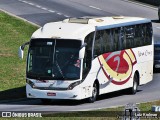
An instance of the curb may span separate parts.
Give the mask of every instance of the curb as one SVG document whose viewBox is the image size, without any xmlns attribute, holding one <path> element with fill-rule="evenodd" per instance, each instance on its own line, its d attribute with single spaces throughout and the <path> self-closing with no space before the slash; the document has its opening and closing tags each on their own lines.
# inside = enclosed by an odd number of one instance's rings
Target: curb
<svg viewBox="0 0 160 120">
<path fill-rule="evenodd" d="M 6 11 L 7 10 L 4 10 L 0 9 L 0 11 L 1 11 L 11 16 L 19 19 L 25 21 L 23 22 L 27 22 L 35 26 L 40 27 L 41 27 L 41 26 L 37 24 L 27 20 L 27 19 L 22 18 L 16 15 Z"/>
<path fill-rule="evenodd" d="M 142 2 L 140 3 L 148 4 L 152 6 L 157 6 L 157 8 L 160 4 L 160 1 L 158 0 L 133 0 L 135 1 Z"/>
<path fill-rule="evenodd" d="M 131 3 L 145 7 L 155 10 L 159 9 L 158 8 L 158 7 L 145 3 L 139 2 L 141 1 L 131 0 L 122 0 L 122 1 Z"/>
</svg>

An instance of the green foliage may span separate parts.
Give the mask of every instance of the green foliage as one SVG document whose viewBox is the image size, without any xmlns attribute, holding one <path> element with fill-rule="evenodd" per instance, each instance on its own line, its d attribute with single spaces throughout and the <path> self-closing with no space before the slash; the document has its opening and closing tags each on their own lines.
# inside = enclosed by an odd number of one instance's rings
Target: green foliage
<svg viewBox="0 0 160 120">
<path fill-rule="evenodd" d="M 0 83 L 1 81 L 0 88 L 0 93 L 4 92 L 6 90 L 12 89 L 24 86 L 25 84 L 25 71 L 26 57 L 23 59 L 25 60 L 20 60 L 18 57 L 18 50 L 19 46 L 23 44 L 24 42 L 29 41 L 32 34 L 38 27 L 32 25 L 28 23 L 11 16 L 8 15 L 0 11 Z M 26 56 L 27 52 L 27 48 L 25 51 L 25 56 Z M 1 99 L 1 95 L 0 97 Z"/>
</svg>

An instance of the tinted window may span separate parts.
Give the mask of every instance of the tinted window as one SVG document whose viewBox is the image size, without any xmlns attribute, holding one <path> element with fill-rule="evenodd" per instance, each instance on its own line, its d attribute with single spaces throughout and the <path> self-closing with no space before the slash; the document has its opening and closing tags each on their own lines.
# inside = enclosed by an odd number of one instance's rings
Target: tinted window
<svg viewBox="0 0 160 120">
<path fill-rule="evenodd" d="M 145 24 L 140 24 L 128 26 L 121 27 L 109 29 L 97 31 L 96 36 L 94 47 L 94 53 L 95 57 L 100 55 L 100 54 L 109 52 L 116 51 L 133 48 L 143 46 L 152 44 L 152 27 L 151 23 L 143 23 Z"/>
<path fill-rule="evenodd" d="M 134 47 L 138 47 L 146 45 L 151 45 L 152 43 L 152 27 L 151 23 L 147 23 L 143 24 L 137 25 L 135 27 L 135 32 L 134 43 Z"/>
<path fill-rule="evenodd" d="M 125 36 L 126 40 L 126 49 L 133 48 L 134 46 L 134 39 L 135 33 L 134 29 L 135 31 L 134 26 L 128 26 L 126 27 L 125 28 L 125 34 L 126 38 Z"/>
<path fill-rule="evenodd" d="M 82 78 L 84 79 L 87 75 L 91 67 L 92 53 L 92 46 L 94 34 L 94 32 L 90 33 L 90 34 L 86 36 L 85 40 L 85 44 L 86 42 L 87 44 L 85 51 L 85 55 L 83 61 L 83 74 Z"/>
<path fill-rule="evenodd" d="M 146 35 L 145 44 L 148 45 L 152 44 L 152 24 L 151 23 L 147 23 L 146 26 Z"/>
<path fill-rule="evenodd" d="M 100 55 L 103 51 L 102 42 L 103 42 L 102 31 L 97 31 L 94 44 L 94 57 L 96 57 Z"/>
<path fill-rule="evenodd" d="M 103 30 L 103 35 L 102 33 L 103 40 L 103 44 L 102 42 L 103 48 L 103 53 L 110 52 L 114 51 L 113 50 L 113 43 L 112 34 L 111 30 Z"/>
</svg>

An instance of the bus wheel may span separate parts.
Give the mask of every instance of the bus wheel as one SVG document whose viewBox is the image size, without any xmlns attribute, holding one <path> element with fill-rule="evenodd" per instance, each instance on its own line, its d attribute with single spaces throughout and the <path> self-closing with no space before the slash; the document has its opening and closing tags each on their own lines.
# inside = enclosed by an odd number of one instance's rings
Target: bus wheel
<svg viewBox="0 0 160 120">
<path fill-rule="evenodd" d="M 136 94 L 138 87 L 138 78 L 136 74 L 135 73 L 133 80 L 133 85 L 131 89 L 130 87 L 130 93 L 132 94 Z"/>
<path fill-rule="evenodd" d="M 96 83 L 94 83 L 92 91 L 92 96 L 88 98 L 88 101 L 91 103 L 95 102 L 97 98 L 98 94 L 98 88 Z"/>
<path fill-rule="evenodd" d="M 44 104 L 50 104 L 52 100 L 50 99 L 41 99 L 41 102 Z"/>
</svg>

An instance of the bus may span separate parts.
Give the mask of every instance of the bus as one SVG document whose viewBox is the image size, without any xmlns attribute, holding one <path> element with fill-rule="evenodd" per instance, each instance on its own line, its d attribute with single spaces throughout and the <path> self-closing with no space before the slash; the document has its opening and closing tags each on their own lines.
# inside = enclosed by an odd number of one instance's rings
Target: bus
<svg viewBox="0 0 160 120">
<path fill-rule="evenodd" d="M 120 90 L 125 89 L 131 94 L 135 94 L 139 85 L 145 84 L 149 82 L 153 79 L 153 37 L 151 20 L 145 18 L 122 16 L 114 16 L 112 17 L 91 17 L 69 18 L 62 21 L 47 23 L 45 25 L 34 32 L 29 42 L 23 44 L 19 49 L 19 57 L 23 59 L 23 51 L 26 45 L 29 45 L 26 69 L 26 92 L 27 98 L 38 98 L 42 100 L 42 102 L 48 102 L 52 100 L 59 99 L 79 100 L 86 99 L 90 102 L 95 102 L 99 95 Z"/>
</svg>

